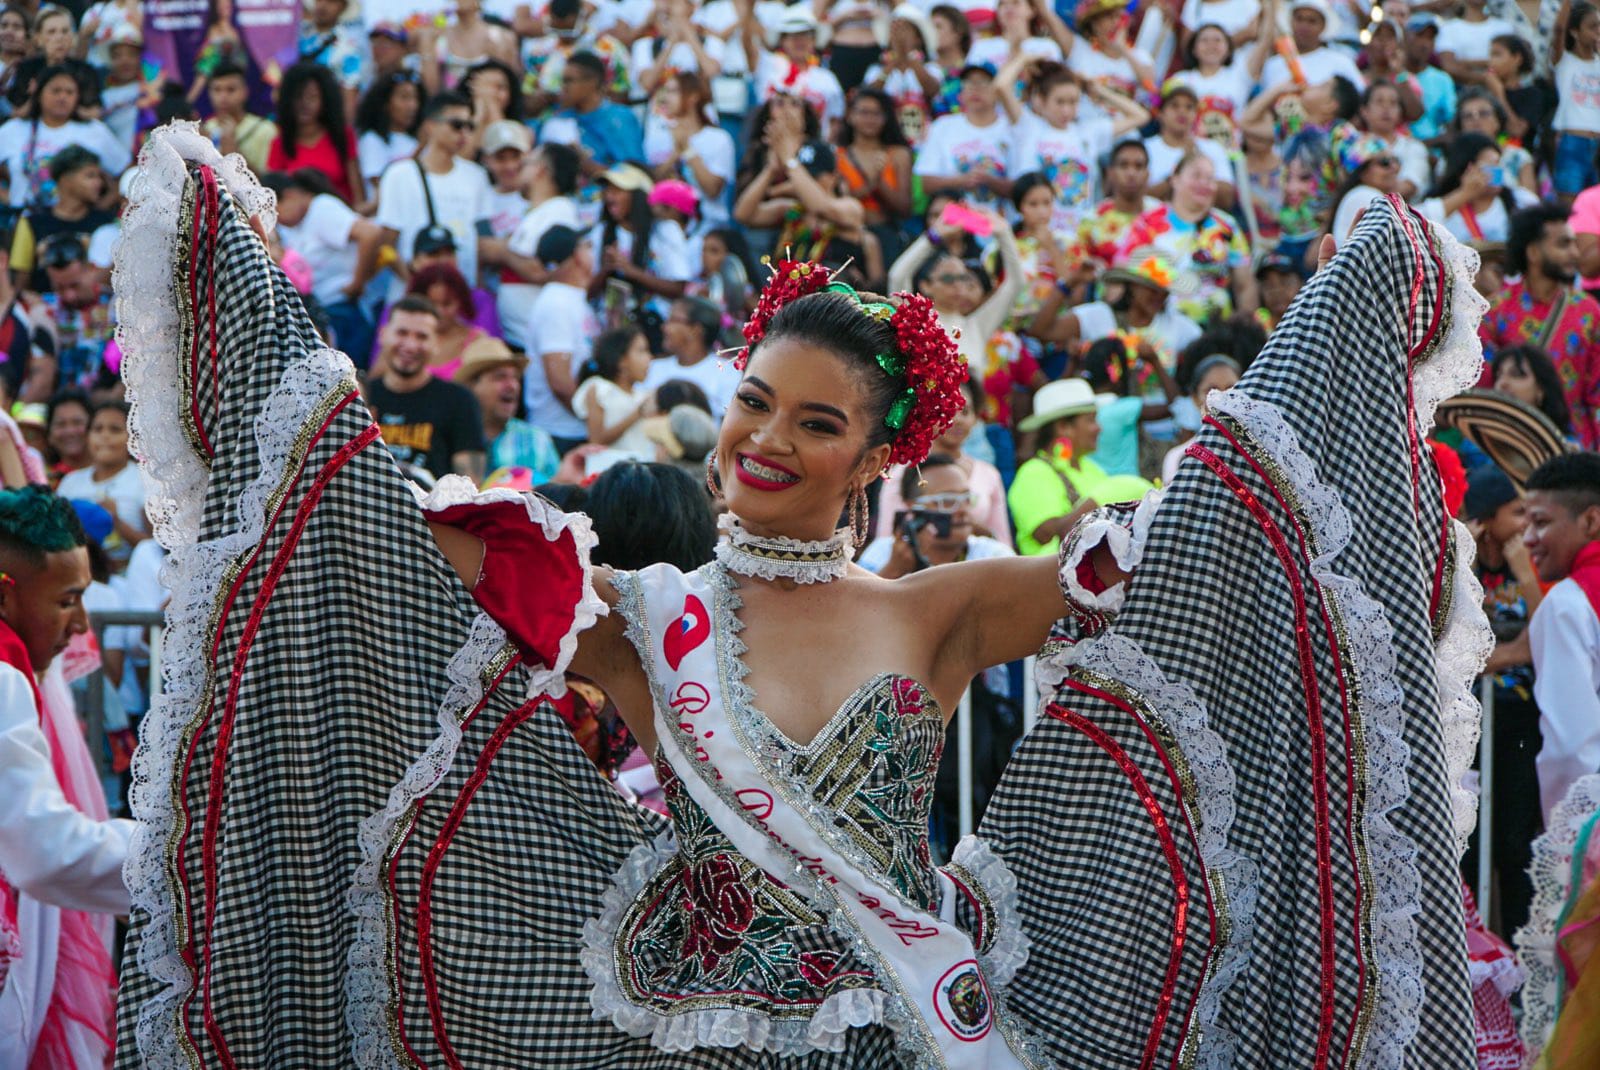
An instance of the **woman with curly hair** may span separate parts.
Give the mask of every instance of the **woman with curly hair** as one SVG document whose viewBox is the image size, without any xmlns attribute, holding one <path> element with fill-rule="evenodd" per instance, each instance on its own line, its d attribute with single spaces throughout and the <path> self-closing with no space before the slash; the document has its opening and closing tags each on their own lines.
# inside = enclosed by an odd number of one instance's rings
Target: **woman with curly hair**
<svg viewBox="0 0 1600 1070">
<path fill-rule="evenodd" d="M 304 168 L 317 170 L 328 178 L 337 196 L 359 212 L 367 203 L 355 135 L 346 118 L 342 92 L 330 70 L 318 63 L 300 62 L 287 69 L 278 91 L 277 121 L 279 133 L 269 149 L 268 169 L 288 173 Z"/>
</svg>

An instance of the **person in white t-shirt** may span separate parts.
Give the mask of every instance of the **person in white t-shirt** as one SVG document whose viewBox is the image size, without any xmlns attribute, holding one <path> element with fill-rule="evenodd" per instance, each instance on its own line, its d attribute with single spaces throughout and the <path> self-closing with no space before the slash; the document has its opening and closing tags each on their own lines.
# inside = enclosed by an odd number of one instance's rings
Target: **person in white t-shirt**
<svg viewBox="0 0 1600 1070">
<path fill-rule="evenodd" d="M 1196 135 L 1234 149 L 1241 145 L 1240 122 L 1266 58 L 1266 48 L 1258 47 L 1250 51 L 1248 60 L 1237 51 L 1222 24 L 1209 23 L 1194 31 L 1184 46 L 1185 67 L 1171 76 L 1170 82 L 1185 84 L 1195 92 L 1198 103 Z"/>
<path fill-rule="evenodd" d="M 677 71 L 663 81 L 655 93 L 644 131 L 644 156 L 658 180 L 680 178 L 694 188 L 699 198 L 700 220 L 695 233 L 725 225 L 729 222 L 737 152 L 732 135 L 710 121 L 710 93 L 706 79 L 693 71 Z"/>
<path fill-rule="evenodd" d="M 706 397 L 713 417 L 719 423 L 732 401 L 741 376 L 731 362 L 718 356 L 716 348 L 722 327 L 722 311 L 717 305 L 700 298 L 682 298 L 674 302 L 663 324 L 663 343 L 668 355 L 652 360 L 642 385 L 652 393 L 666 382 L 683 379 L 699 387 Z"/>
<path fill-rule="evenodd" d="M 119 401 L 108 401 L 96 406 L 90 422 L 87 440 L 89 465 L 65 474 L 58 485 L 57 492 L 61 497 L 98 503 L 113 516 L 113 534 L 103 544 L 109 559 L 116 567 L 125 564 L 134 546 L 149 536 L 149 526 L 145 514 L 145 489 L 142 475 L 132 460 L 128 446 L 127 403 Z"/>
<path fill-rule="evenodd" d="M 1176 79 L 1170 79 L 1164 88 L 1157 113 L 1159 128 L 1157 133 L 1144 139 L 1149 158 L 1149 194 L 1164 199 L 1170 196 L 1172 175 L 1178 163 L 1191 151 L 1197 151 L 1211 160 L 1218 179 L 1217 204 L 1233 203 L 1233 166 L 1227 151 L 1214 140 L 1194 137 L 1199 104 L 1198 96 L 1192 87 Z"/>
<path fill-rule="evenodd" d="M 533 145 L 532 131 L 519 121 L 504 119 L 492 122 L 484 132 L 481 158 L 491 181 L 485 237 L 504 241 L 509 238 L 530 208 L 525 192 L 525 164 Z"/>
<path fill-rule="evenodd" d="M 1261 0 L 1185 0 L 1180 16 L 1180 25 L 1193 37 L 1203 27 L 1209 25 L 1219 26 L 1234 47 L 1243 47 L 1256 38 L 1262 13 Z"/>
<path fill-rule="evenodd" d="M 960 73 L 960 111 L 934 120 L 914 166 L 914 173 L 923 178 L 923 187 L 928 196 L 947 191 L 985 205 L 1009 196 L 1012 182 L 1009 173 L 1013 139 L 1012 126 L 998 108 L 995 69 L 983 64 L 965 66 Z"/>
<path fill-rule="evenodd" d="M 831 134 L 835 124 L 843 122 L 845 108 L 843 89 L 833 72 L 821 64 L 816 48 L 817 19 L 802 5 L 791 6 L 776 28 L 777 52 L 766 51 L 760 45 L 761 25 L 757 19 L 753 0 L 739 0 L 741 42 L 749 69 L 754 71 L 754 85 L 758 104 L 780 91 L 800 96 L 822 119 L 824 134 Z"/>
<path fill-rule="evenodd" d="M 1443 20 L 1435 48 L 1439 64 L 1460 86 L 1485 83 L 1488 72 L 1488 58 L 1491 42 L 1496 36 L 1516 34 L 1516 27 L 1507 19 L 1490 16 L 1487 10 L 1489 0 L 1463 0 L 1463 14 L 1461 18 Z"/>
<path fill-rule="evenodd" d="M 1336 50 L 1323 43 L 1328 39 L 1331 11 L 1326 0 L 1292 0 L 1290 7 L 1290 35 L 1299 54 L 1298 61 L 1307 85 L 1319 85 L 1341 75 L 1358 88 L 1366 83 L 1354 59 L 1346 52 Z M 1268 93 L 1278 87 L 1294 80 L 1287 60 L 1282 55 L 1274 55 L 1264 63 L 1260 80 L 1263 90 Z"/>
<path fill-rule="evenodd" d="M 1552 37 L 1551 52 L 1558 103 L 1551 125 L 1556 137 L 1553 179 L 1557 195 L 1568 205 L 1582 190 L 1597 184 L 1596 153 L 1600 148 L 1600 10 L 1581 2 L 1575 14 L 1570 0 L 1564 0 Z"/>
<path fill-rule="evenodd" d="M 1067 66 L 1085 80 L 1100 82 L 1131 98 L 1141 89 L 1154 93 L 1157 85 L 1154 62 L 1148 54 L 1128 44 L 1125 20 L 1127 4 L 1120 0 L 1080 0 L 1075 13 L 1075 23 L 1078 36 L 1067 51 Z"/>
<path fill-rule="evenodd" d="M 268 174 L 263 181 L 278 197 L 278 233 L 285 249 L 297 253 L 312 270 L 312 295 L 323 306 L 334 334 L 334 344 L 347 353 L 360 369 L 366 367 L 372 348 L 374 323 L 360 299 L 375 273 L 384 233 L 378 225 L 360 216 L 335 195 L 325 175 L 310 169 L 303 169 L 287 176 Z"/>
<path fill-rule="evenodd" d="M 404 162 L 388 167 L 379 182 L 379 205 L 375 220 L 384 230 L 386 243 L 394 243 L 402 263 L 409 268 L 416 236 L 433 225 L 449 231 L 453 239 L 461 272 L 471 286 L 478 283 L 478 240 L 489 217 L 490 182 L 482 166 L 459 158 L 473 124 L 471 103 L 465 96 L 449 90 L 430 99 L 424 111 L 423 133 L 424 147 L 411 165 Z M 396 279 L 391 289 L 391 301 L 404 293 L 404 280 Z"/>
<path fill-rule="evenodd" d="M 360 132 L 357 144 L 357 154 L 362 175 L 370 194 L 375 193 L 382 175 L 390 164 L 410 158 L 415 155 L 419 143 L 413 133 L 417 127 L 422 103 L 420 86 L 415 76 L 408 70 L 380 76 L 362 98 L 356 114 L 356 127 Z"/>
<path fill-rule="evenodd" d="M 32 97 L 33 118 L 14 118 L 0 125 L 0 164 L 5 167 L 9 180 L 9 204 L 15 207 L 46 207 L 54 201 L 47 163 L 67 145 L 78 145 L 93 152 L 110 175 L 119 175 L 131 162 L 129 149 L 121 144 L 105 125 L 97 120 L 81 121 L 75 118 L 80 102 L 79 85 L 72 73 L 62 68 L 52 68 L 48 80 L 38 87 Z"/>
<path fill-rule="evenodd" d="M 553 226 L 560 225 L 581 231 L 583 227 L 575 196 L 580 172 L 579 156 L 571 146 L 552 143 L 539 146 L 528 156 L 526 190 L 531 207 L 501 248 L 490 240 L 482 243 L 485 257 L 501 265 L 500 286 L 496 296 L 498 314 L 505 342 L 523 349 L 529 312 L 548 274 L 535 255 L 540 237 Z"/>
<path fill-rule="evenodd" d="M 699 74 L 708 86 L 721 71 L 726 42 L 716 36 L 703 34 L 692 22 L 694 10 L 691 0 L 665 0 L 656 8 L 654 32 L 640 37 L 633 43 L 630 63 L 635 101 L 642 101 L 664 84 L 674 72 Z"/>
<path fill-rule="evenodd" d="M 980 39 L 972 44 L 965 60 L 969 64 L 989 63 L 999 69 L 1020 55 L 1033 56 L 1057 63 L 1064 62 L 1066 52 L 1072 45 L 1071 32 L 1050 7 L 1041 0 L 999 0 L 995 5 L 996 36 Z"/>
<path fill-rule="evenodd" d="M 524 335 L 530 361 L 524 377 L 524 395 L 530 423 L 549 434 L 562 455 L 587 441 L 588 427 L 571 409 L 579 371 L 589 359 L 593 342 L 600 332 L 600 324 L 586 297 L 586 287 L 593 274 L 594 260 L 591 243 L 572 228 L 556 224 L 540 237 L 535 256 L 544 264 L 549 275 L 530 311 Z"/>
<path fill-rule="evenodd" d="M 1102 102 L 1102 109 L 1113 112 L 1115 118 L 1078 118 L 1083 91 L 1074 75 L 1063 65 L 1016 55 L 996 77 L 1001 86 L 1014 85 L 1021 70 L 1028 70 L 1028 105 L 1023 108 L 1010 93 L 1000 93 L 1000 101 L 1013 126 L 1009 173 L 1014 177 L 1034 170 L 1044 175 L 1054 189 L 1056 203 L 1051 222 L 1053 231 L 1070 232 L 1099 200 L 1098 161 L 1119 138 L 1143 125 L 1151 117 L 1145 108 L 1096 83 L 1089 83 L 1091 95 Z"/>
</svg>

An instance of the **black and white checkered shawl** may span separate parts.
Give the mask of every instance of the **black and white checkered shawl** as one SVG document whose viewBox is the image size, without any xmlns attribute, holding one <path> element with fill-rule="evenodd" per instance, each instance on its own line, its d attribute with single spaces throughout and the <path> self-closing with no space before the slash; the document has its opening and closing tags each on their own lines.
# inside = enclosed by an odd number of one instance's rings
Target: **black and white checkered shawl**
<svg viewBox="0 0 1600 1070">
<path fill-rule="evenodd" d="M 1345 249 L 1309 283 L 1237 388 L 1212 398 L 1212 414 L 1157 508 L 1122 610 L 1105 634 L 1070 649 L 1054 678 L 1054 706 L 1015 756 L 979 828 L 1017 874 L 1032 957 L 1011 987 L 1011 1003 L 1065 1067 L 1360 1067 L 1450 1070 L 1476 1065 L 1457 859 L 1474 800 L 1451 792 L 1469 762 L 1478 724 L 1468 687 L 1488 648 L 1464 530 L 1442 512 L 1439 475 L 1419 434 L 1431 426 L 1434 405 L 1474 381 L 1482 362 L 1474 331 L 1484 306 L 1470 288 L 1476 257 L 1401 204 L 1382 202 L 1369 211 Z"/>
<path fill-rule="evenodd" d="M 378 439 L 347 360 L 318 341 L 299 298 L 247 222 L 252 213 L 272 222 L 272 203 L 234 157 L 224 161 L 190 123 L 152 133 L 125 223 L 115 275 L 136 455 L 142 459 L 157 536 L 172 551 L 164 575 L 172 591 L 162 694 L 143 723 L 132 800 L 138 824 L 127 872 L 135 904 L 119 1009 L 118 1065 L 129 1068 L 401 1066 L 663 1068 L 686 1064 L 592 1016 L 580 936 L 631 850 L 662 832 L 661 819 L 624 803 L 579 750 L 546 697 L 528 701 L 532 674 L 440 557 L 412 492 Z M 887 1030 L 854 1030 L 846 1052 L 805 1061 L 842 1069 L 891 1061 Z M 721 1069 L 776 1065 L 776 1057 L 721 1049 L 694 1054 L 693 1065 Z M 581 546 L 589 539 L 581 520 L 557 520 Z"/>
</svg>

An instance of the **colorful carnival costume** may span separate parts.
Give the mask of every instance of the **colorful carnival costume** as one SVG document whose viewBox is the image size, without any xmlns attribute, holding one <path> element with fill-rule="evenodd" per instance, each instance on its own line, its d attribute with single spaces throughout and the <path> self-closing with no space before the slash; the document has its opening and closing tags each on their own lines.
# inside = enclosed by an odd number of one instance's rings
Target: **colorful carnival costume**
<svg viewBox="0 0 1600 1070">
<path fill-rule="evenodd" d="M 1473 1029 L 1455 858 L 1472 803 L 1452 798 L 1476 731 L 1467 688 L 1488 644 L 1465 560 L 1416 429 L 1478 372 L 1471 256 L 1397 202 L 1370 211 L 1347 250 L 1306 289 L 1239 389 L 1221 400 L 1164 501 L 1097 516 L 1071 538 L 1064 576 L 1092 637 L 1058 651 L 1050 712 L 1009 768 L 979 831 L 940 869 L 927 856 L 927 814 L 944 717 L 920 682 L 891 673 L 865 680 L 805 747 L 781 735 L 743 680 L 739 578 L 806 575 L 820 582 L 849 567 L 846 536 L 807 545 L 736 536 L 702 569 L 615 573 L 616 605 L 651 686 L 669 820 L 625 803 L 585 759 L 558 715 L 578 634 L 608 609 L 590 584 L 588 523 L 535 498 L 447 479 L 418 507 L 357 398 L 349 361 L 319 346 L 297 298 L 246 221 L 271 209 L 242 170 L 181 124 L 151 136 L 116 269 L 136 449 L 157 483 L 149 504 L 174 590 L 166 693 L 146 719 L 132 800 L 142 823 L 129 870 L 136 909 L 122 1004 L 123 1066 L 877 1067 L 1212 1066 L 1471 1066 Z M 487 555 L 470 597 L 438 553 L 423 515 L 480 536 Z M 1079 566 L 1096 540 L 1136 573 L 1128 589 L 1097 590 Z M 1359 403 L 1362 418 L 1332 427 L 1334 398 Z"/>
</svg>

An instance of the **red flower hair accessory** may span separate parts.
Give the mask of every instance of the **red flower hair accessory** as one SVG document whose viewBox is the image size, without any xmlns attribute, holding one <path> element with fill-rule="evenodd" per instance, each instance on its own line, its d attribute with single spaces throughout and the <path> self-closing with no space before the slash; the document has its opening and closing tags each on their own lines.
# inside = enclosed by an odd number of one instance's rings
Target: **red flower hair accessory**
<svg viewBox="0 0 1600 1070">
<path fill-rule="evenodd" d="M 831 271 L 819 264 L 784 260 L 773 265 L 774 272 L 742 332 L 748 345 L 735 356 L 734 366 L 743 372 L 752 349 L 763 340 L 776 312 L 793 299 L 826 290 L 843 293 L 857 302 L 864 314 L 887 321 L 896 334 L 895 352 L 876 355 L 877 362 L 887 375 L 905 378 L 906 391 L 892 404 L 884 422 L 895 431 L 889 461 L 891 465 L 919 465 L 930 453 L 933 443 L 951 426 L 965 402 L 961 387 L 968 379 L 968 365 L 927 298 L 914 294 L 897 294 L 897 305 L 863 301 L 853 288 L 833 280 Z"/>
</svg>

